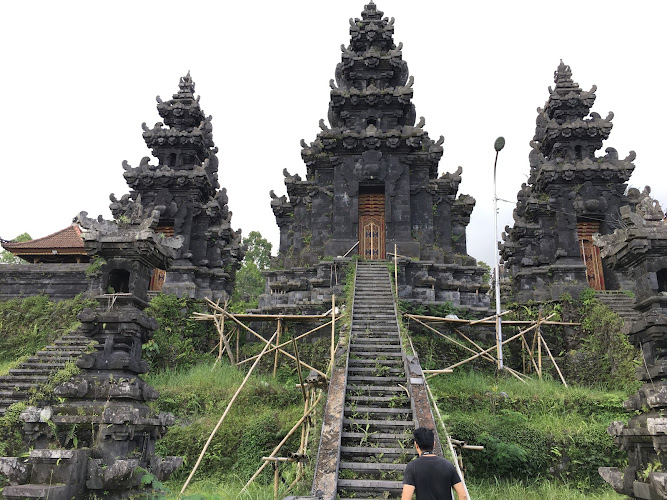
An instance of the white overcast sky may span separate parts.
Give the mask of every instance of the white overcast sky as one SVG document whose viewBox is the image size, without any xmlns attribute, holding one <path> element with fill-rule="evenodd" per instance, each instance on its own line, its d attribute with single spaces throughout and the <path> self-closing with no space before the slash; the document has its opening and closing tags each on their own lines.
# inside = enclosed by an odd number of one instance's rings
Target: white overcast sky
<svg viewBox="0 0 667 500">
<path fill-rule="evenodd" d="M 247 233 L 257 229 L 277 246 L 278 230 L 270 206 L 269 189 L 284 195 L 283 168 L 306 177 L 298 140 L 314 141 L 320 118 L 327 118 L 329 82 L 340 59 L 340 45 L 349 43 L 348 18 L 359 17 L 365 1 L 160 1 L 73 2 L 65 1 L 3 2 L 0 8 L 0 94 L 2 98 L 0 177 L 0 235 L 7 240 L 27 231 L 34 239 L 64 228 L 80 210 L 110 218 L 108 195 L 128 193 L 120 163 L 125 159 L 133 166 L 150 153 L 142 140 L 141 122 L 157 123 L 156 94 L 167 100 L 177 90 L 178 78 L 190 70 L 205 113 L 213 115 L 213 135 L 220 152 L 220 182 L 228 191 L 233 226 Z M 468 253 L 490 263 L 493 259 L 493 142 L 501 134 L 508 142 L 499 159 L 499 197 L 513 202 L 528 173 L 529 142 L 534 135 L 536 108 L 544 104 L 560 58 L 572 67 L 574 80 L 587 90 L 596 83 L 598 96 L 593 110 L 604 117 L 611 109 L 615 114 L 611 136 L 603 147 L 614 146 L 623 159 L 631 149 L 638 153 L 631 185 L 640 188 L 649 183 L 664 208 L 667 203 L 664 144 L 667 101 L 664 97 L 667 38 L 665 1 L 432 1 L 378 0 L 378 7 L 389 17 L 395 17 L 395 42 L 404 42 L 403 55 L 415 80 L 413 100 L 431 138 L 446 137 L 439 173 L 464 167 L 460 193 L 472 194 L 478 200 L 468 230 Z M 511 223 L 513 204 L 500 202 L 499 230 Z"/>
</svg>

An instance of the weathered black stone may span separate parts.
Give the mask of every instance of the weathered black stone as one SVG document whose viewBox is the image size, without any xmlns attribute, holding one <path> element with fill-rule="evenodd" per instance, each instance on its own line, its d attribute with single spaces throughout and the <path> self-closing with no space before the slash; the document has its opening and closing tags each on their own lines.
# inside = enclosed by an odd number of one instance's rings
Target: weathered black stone
<svg viewBox="0 0 667 500">
<path fill-rule="evenodd" d="M 414 81 L 402 56 L 402 44 L 396 45 L 393 39 L 394 19 L 387 19 L 374 3 L 366 5 L 361 17 L 350 21 L 350 45 L 341 47 L 343 60 L 336 66 L 335 80 L 330 80 L 329 127 L 320 119 L 320 131 L 315 140 L 309 144 L 302 140 L 301 156 L 306 166 L 306 180 L 283 169 L 288 196 L 279 197 L 271 190 L 271 203 L 280 231 L 280 244 L 276 265 L 289 271 L 269 273 L 269 289 L 273 290 L 292 279 L 290 269 L 316 264 L 321 258 L 345 255 L 359 239 L 360 192 L 382 194 L 384 199 L 384 254 L 393 253 L 395 244 L 399 254 L 408 258 L 403 262 L 400 289 L 401 298 L 432 301 L 453 300 L 456 305 L 464 303 L 480 307 L 488 307 L 487 286 L 483 281 L 484 272 L 466 253 L 466 228 L 476 200 L 468 195 L 457 195 L 462 169 L 438 177 L 438 163 L 443 154 L 443 137 L 436 141 L 431 140 L 424 128 L 425 121 L 422 116 L 416 124 L 416 111 L 411 101 Z M 457 253 L 468 261 L 466 273 L 458 273 L 464 287 L 457 287 L 457 294 L 448 293 L 445 275 L 459 264 L 453 262 L 444 268 L 445 257 Z M 277 304 L 279 299 L 274 293 L 259 302 L 267 306 Z M 317 288 L 310 286 L 301 292 Z"/>
<path fill-rule="evenodd" d="M 611 234 L 596 238 L 596 242 L 601 248 L 601 254 L 605 263 L 624 286 L 636 293 L 635 307 L 641 314 L 640 319 L 625 324 L 625 329 L 631 343 L 642 351 L 643 362 L 637 369 L 637 376 L 644 384 L 637 393 L 624 402 L 624 407 L 639 414 L 631 417 L 626 425 L 621 422 L 612 423 L 608 430 L 619 447 L 628 452 L 628 467 L 622 471 L 616 468 L 600 468 L 600 474 L 618 492 L 636 498 L 667 498 L 667 461 L 664 457 L 667 450 L 667 418 L 663 415 L 667 409 L 667 290 L 663 279 L 667 271 L 667 225 L 663 220 L 665 215 L 658 202 L 650 197 L 650 188 L 641 193 L 635 189 L 629 190 L 628 195 L 634 204 L 621 208 L 622 227 Z M 644 481 L 636 474 L 647 469 L 651 464 L 652 470 Z"/>
<path fill-rule="evenodd" d="M 529 180 L 518 193 L 513 228 L 505 227 L 501 254 L 512 281 L 513 299 L 521 302 L 557 299 L 565 292 L 575 295 L 589 285 L 577 230 L 577 224 L 583 222 L 599 223 L 599 233 L 608 234 L 618 227 L 619 208 L 629 202 L 625 195 L 626 183 L 634 169 L 635 152 L 620 160 L 615 149 L 608 147 L 605 156 L 595 155 L 611 132 L 613 113 L 604 118 L 590 110 L 595 100 L 595 86 L 589 91 L 584 91 L 572 80 L 570 67 L 561 62 L 554 74 L 555 88 L 549 88 L 550 95 L 544 109 L 538 108 L 535 135 L 531 144 Z M 615 278 L 604 273 L 605 280 L 612 284 Z"/>
<path fill-rule="evenodd" d="M 163 293 L 172 293 L 182 297 L 222 299 L 232 294 L 236 272 L 243 258 L 244 252 L 241 246 L 241 231 L 232 231 L 226 188 L 219 189 L 217 149 L 213 142 L 211 116 L 206 116 L 199 105 L 199 97 L 194 97 L 195 85 L 189 73 L 180 79 L 178 92 L 168 101 L 162 101 L 158 96 L 158 111 L 164 122 L 157 122 L 152 129 L 143 124 L 143 138 L 159 163 L 151 166 L 149 157 L 144 157 L 136 168 L 123 161 L 124 176 L 132 191 L 118 199 L 112 194 L 110 208 L 115 218 L 127 217 L 132 209 L 133 202 L 137 202 L 150 211 L 155 210 L 159 212 L 158 232 L 183 236 L 183 245 L 178 251 L 162 289 Z"/>
<path fill-rule="evenodd" d="M 13 483 L 2 491 L 5 498 L 24 498 L 39 495 L 58 500 L 98 496 L 113 498 L 128 498 L 142 492 L 141 476 L 149 471 L 161 481 L 183 462 L 180 457 L 159 458 L 155 454 L 155 443 L 175 421 L 171 414 L 154 414 L 145 403 L 158 397 L 158 393 L 137 375 L 147 372 L 148 366 L 142 359 L 142 345 L 151 339 L 157 323 L 142 312 L 147 305 L 149 284 L 154 268 L 166 269 L 182 243 L 183 237 L 166 237 L 156 232 L 161 211 L 143 207 L 138 199 L 128 203 L 125 217 L 113 222 L 89 219 L 83 211 L 76 220 L 83 229 L 84 244 L 88 254 L 101 258 L 100 283 L 103 290 L 113 287 L 117 292 L 97 296 L 99 306 L 94 310 L 86 309 L 80 313 L 81 326 L 78 333 L 92 340 L 93 350 L 75 360 L 81 371 L 70 380 L 57 386 L 53 392 L 64 401 L 52 407 L 40 408 L 30 407 L 21 414 L 25 435 L 33 447 L 25 468 L 20 468 L 12 457 L 0 459 L 0 469 Z M 74 429 L 78 442 L 62 437 L 63 429 Z"/>
</svg>

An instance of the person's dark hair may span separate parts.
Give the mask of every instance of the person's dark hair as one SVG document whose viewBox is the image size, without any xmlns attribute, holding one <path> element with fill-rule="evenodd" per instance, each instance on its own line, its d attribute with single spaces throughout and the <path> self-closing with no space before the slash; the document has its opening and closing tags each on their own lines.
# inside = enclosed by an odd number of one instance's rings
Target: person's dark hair
<svg viewBox="0 0 667 500">
<path fill-rule="evenodd" d="M 433 450 L 434 444 L 434 434 L 433 430 L 427 428 L 421 427 L 416 429 L 413 433 L 414 441 L 419 447 L 422 452 L 429 452 Z"/>
</svg>

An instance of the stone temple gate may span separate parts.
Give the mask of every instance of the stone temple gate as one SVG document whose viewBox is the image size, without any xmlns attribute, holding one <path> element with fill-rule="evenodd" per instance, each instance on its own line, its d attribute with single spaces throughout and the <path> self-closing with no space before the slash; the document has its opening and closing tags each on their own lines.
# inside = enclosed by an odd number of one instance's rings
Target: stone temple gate
<svg viewBox="0 0 667 500">
<path fill-rule="evenodd" d="M 414 78 L 409 75 L 407 63 L 402 59 L 402 44 L 396 45 L 393 39 L 394 19 L 387 19 L 373 2 L 365 6 L 360 19 L 350 19 L 350 44 L 342 47 L 342 58 L 331 81 L 328 123 L 320 119 L 320 132 L 312 143 L 301 142 L 301 155 L 306 167 L 306 179 L 283 170 L 288 195 L 279 197 L 271 191 L 271 204 L 280 230 L 279 265 L 288 269 L 316 265 L 321 259 L 345 255 L 351 249 L 363 259 L 384 259 L 396 249 L 402 257 L 400 290 L 402 298 L 432 301 L 451 301 L 457 305 L 486 306 L 489 300 L 484 293 L 488 288 L 483 282 L 484 270 L 466 253 L 466 227 L 476 200 L 466 194 L 457 195 L 462 169 L 438 176 L 438 164 L 443 154 L 443 136 L 434 142 L 424 128 L 424 117 L 418 119 L 412 99 Z M 287 273 L 269 274 L 269 283 L 295 279 Z M 307 291 L 309 284 L 301 284 L 302 291 Z"/>
</svg>

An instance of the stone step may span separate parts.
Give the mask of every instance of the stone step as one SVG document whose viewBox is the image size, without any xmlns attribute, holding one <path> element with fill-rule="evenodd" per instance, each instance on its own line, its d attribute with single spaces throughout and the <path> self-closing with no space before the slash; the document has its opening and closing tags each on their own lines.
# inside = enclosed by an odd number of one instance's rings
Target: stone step
<svg viewBox="0 0 667 500">
<path fill-rule="evenodd" d="M 398 420 L 376 419 L 343 418 L 343 424 L 348 426 L 347 430 L 354 431 L 360 428 L 364 428 L 368 427 L 372 430 L 378 430 L 382 429 L 395 431 L 396 430 L 414 429 L 414 420 Z"/>
<path fill-rule="evenodd" d="M 391 463 L 377 463 L 355 462 L 345 462 L 341 461 L 339 465 L 340 469 L 350 470 L 362 472 L 373 471 L 404 471 L 407 465 L 408 464 L 402 463 L 397 464 Z"/>
<path fill-rule="evenodd" d="M 4 406 L 8 405 L 2 401 L 10 401 L 9 404 L 12 404 L 18 400 L 28 399 L 29 395 L 27 392 L 22 392 L 13 390 L 1 389 L 0 392 L 0 405 Z"/>
<path fill-rule="evenodd" d="M 389 393 L 405 393 L 405 389 L 397 385 L 393 386 L 387 386 L 365 385 L 348 385 L 346 389 L 346 394 L 363 393 L 367 392 L 370 393 L 374 392 Z"/>
<path fill-rule="evenodd" d="M 28 397 L 19 397 L 19 394 L 16 394 L 12 396 L 0 396 L 0 409 L 3 415 L 5 413 L 6 409 L 10 406 L 15 403 L 20 402 Z"/>
<path fill-rule="evenodd" d="M 14 376 L 31 375 L 47 375 L 51 374 L 53 370 L 48 368 L 19 368 L 17 369 L 10 369 L 9 374 Z"/>
<path fill-rule="evenodd" d="M 401 417 L 411 416 L 412 412 L 411 408 L 374 407 L 370 406 L 345 406 L 344 415 L 353 417 L 354 418 L 360 418 L 354 415 L 365 415 L 367 419 L 370 416 L 382 418 L 392 418 L 400 416 Z"/>
<path fill-rule="evenodd" d="M 370 433 L 357 432 L 343 431 L 340 437 L 344 440 L 357 440 L 366 439 L 373 442 L 385 441 L 388 442 L 393 442 L 412 441 L 412 434 L 396 433 L 378 433 L 380 432 Z"/>
<path fill-rule="evenodd" d="M 27 363 L 22 363 L 17 366 L 22 369 L 28 369 L 32 368 L 39 369 L 58 370 L 64 367 L 67 363 L 56 363 L 42 362 L 44 363 L 36 362 L 25 362 Z"/>
<path fill-rule="evenodd" d="M 375 403 L 379 405 L 383 403 L 391 403 L 397 401 L 397 396 L 363 396 L 355 395 L 349 394 L 351 395 L 346 395 L 346 401 L 350 401 L 366 403 Z"/>
<path fill-rule="evenodd" d="M 82 354 L 83 351 L 76 350 L 56 349 L 50 349 L 49 350 L 47 346 L 46 350 L 36 352 L 37 356 L 44 356 L 63 357 L 65 356 L 70 357 L 75 356 L 77 357 Z"/>
<path fill-rule="evenodd" d="M 27 484 L 24 485 L 6 486 L 2 491 L 3 498 L 8 499 L 46 499 L 50 498 L 54 499 L 61 498 L 69 498 L 68 495 L 70 487 L 66 485 Z"/>
<path fill-rule="evenodd" d="M 356 359 L 350 358 L 348 362 L 348 367 L 357 366 L 362 366 L 375 364 L 379 364 L 391 366 L 403 366 L 402 360 L 393 359 L 383 360 L 361 359 Z"/>
<path fill-rule="evenodd" d="M 352 367 L 348 366 L 348 373 L 376 373 L 380 371 L 384 374 L 401 374 L 405 377 L 403 368 L 390 368 L 383 365 L 381 368 L 372 366 L 368 367 Z"/>
<path fill-rule="evenodd" d="M 339 497 L 343 500 L 350 498 L 357 500 L 363 499 L 354 493 L 370 493 L 381 492 L 382 496 L 366 497 L 362 497 L 370 500 L 377 498 L 391 499 L 392 497 L 386 495 L 387 493 L 391 495 L 399 495 L 402 491 L 402 481 L 397 481 L 358 479 L 338 479 L 338 491 L 344 493 Z M 345 495 L 347 492 L 354 494 L 354 497 Z"/>
<path fill-rule="evenodd" d="M 353 331 L 360 330 L 364 331 L 367 329 L 370 331 L 389 331 L 398 332 L 398 327 L 396 323 L 395 318 L 392 318 L 392 321 L 383 322 L 361 321 L 353 321 L 352 326 Z"/>
<path fill-rule="evenodd" d="M 378 342 L 378 339 L 382 339 L 387 345 L 393 345 L 400 346 L 400 336 L 396 333 L 391 335 L 377 336 L 372 336 L 361 334 L 357 334 L 352 336 L 353 343 L 358 344 L 374 344 Z"/>
<path fill-rule="evenodd" d="M 393 352 L 387 351 L 383 352 L 367 351 L 356 351 L 352 354 L 361 358 L 376 358 L 380 356 L 392 357 L 401 358 L 402 356 L 402 352 Z"/>
<path fill-rule="evenodd" d="M 43 354 L 35 356 L 29 357 L 27 360 L 28 363 L 64 363 L 75 360 L 79 356 L 57 356 L 51 353 L 47 354 Z"/>
<path fill-rule="evenodd" d="M 396 351 L 400 352 L 401 349 L 400 344 L 387 344 L 367 343 L 361 342 L 357 344 L 356 339 L 353 339 L 350 345 L 351 351 L 358 351 L 359 349 L 380 351 L 384 352 L 385 351 Z"/>
<path fill-rule="evenodd" d="M 415 453 L 413 448 L 389 447 L 374 447 L 370 446 L 360 447 L 355 447 L 341 446 L 340 449 L 341 456 L 346 456 L 351 457 L 355 456 L 360 457 L 366 457 L 382 455 L 382 460 L 389 462 L 394 459 L 401 456 L 406 456 L 411 458 Z"/>
<path fill-rule="evenodd" d="M 390 376 L 381 377 L 369 376 L 361 376 L 353 375 L 348 377 L 348 382 L 370 382 L 380 384 L 384 383 L 399 382 L 406 383 L 406 377 Z"/>
</svg>

